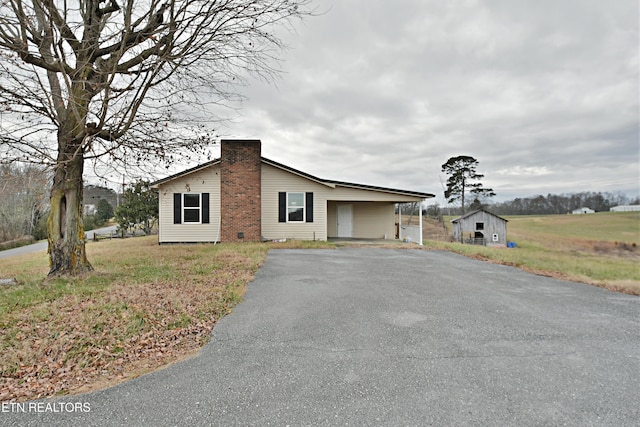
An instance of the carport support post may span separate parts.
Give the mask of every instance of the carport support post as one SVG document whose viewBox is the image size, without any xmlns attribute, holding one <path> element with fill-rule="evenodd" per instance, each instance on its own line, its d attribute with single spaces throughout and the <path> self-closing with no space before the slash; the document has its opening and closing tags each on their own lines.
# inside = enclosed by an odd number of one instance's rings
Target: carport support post
<svg viewBox="0 0 640 427">
<path fill-rule="evenodd" d="M 423 244 L 423 229 L 422 210 L 422 200 L 421 200 L 418 206 L 419 206 L 419 234 L 420 238 L 419 241 L 419 245 L 422 246 Z"/>
<path fill-rule="evenodd" d="M 398 203 L 398 239 L 402 241 L 402 222 L 401 203 Z"/>
</svg>

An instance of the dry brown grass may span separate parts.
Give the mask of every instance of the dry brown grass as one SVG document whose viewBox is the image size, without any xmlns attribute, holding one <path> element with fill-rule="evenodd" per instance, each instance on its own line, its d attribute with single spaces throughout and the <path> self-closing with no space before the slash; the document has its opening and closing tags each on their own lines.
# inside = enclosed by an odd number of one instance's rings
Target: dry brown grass
<svg viewBox="0 0 640 427">
<path fill-rule="evenodd" d="M 595 283 L 595 285 L 617 292 L 640 296 L 640 281 L 626 280 L 614 280 L 603 283 Z"/>
<path fill-rule="evenodd" d="M 584 215 L 508 216 L 508 240 L 517 242 L 517 249 L 496 248 L 429 241 L 428 246 L 452 251 L 476 258 L 517 267 L 532 273 L 586 283 L 618 292 L 640 295 L 640 215 L 637 211 L 629 213 L 603 213 Z M 445 218 L 445 224 L 450 225 L 449 218 Z"/>
<path fill-rule="evenodd" d="M 270 245 L 262 244 L 228 245 L 180 245 L 158 246 L 154 238 L 137 238 L 88 244 L 88 253 L 98 273 L 75 279 L 58 279 L 45 283 L 40 262 L 21 271 L 20 263 L 15 261 L 0 263 L 0 268 L 19 279 L 20 285 L 9 289 L 2 289 L 0 359 L 0 400 L 24 400 L 82 391 L 114 384 L 192 355 L 208 341 L 213 327 L 241 299 L 247 284 L 263 261 Z M 30 281 L 27 277 L 29 270 L 38 272 L 39 279 Z M 46 256 L 40 255 L 39 261 L 46 264 Z"/>
<path fill-rule="evenodd" d="M 13 248 L 29 245 L 35 242 L 34 238 L 31 236 L 23 236 L 23 237 L 13 240 L 2 242 L 0 242 L 0 250 L 12 249 Z"/>
<path fill-rule="evenodd" d="M 423 240 L 444 241 L 446 242 L 451 241 L 450 233 L 444 222 L 430 217 L 423 216 L 423 232 L 422 234 Z M 402 215 L 402 224 L 409 225 L 419 225 L 419 215 Z M 396 213 L 396 224 L 400 219 Z"/>
<path fill-rule="evenodd" d="M 156 237 L 89 242 L 86 250 L 97 272 L 76 278 L 46 281 L 47 259 L 44 253 L 0 260 L 0 272 L 18 279 L 19 286 L 0 289 L 0 400 L 26 400 L 62 394 L 83 392 L 116 384 L 195 354 L 209 339 L 214 325 L 238 303 L 270 248 L 331 248 L 336 247 L 325 242 L 290 241 L 279 243 L 168 245 L 158 246 Z"/>
</svg>

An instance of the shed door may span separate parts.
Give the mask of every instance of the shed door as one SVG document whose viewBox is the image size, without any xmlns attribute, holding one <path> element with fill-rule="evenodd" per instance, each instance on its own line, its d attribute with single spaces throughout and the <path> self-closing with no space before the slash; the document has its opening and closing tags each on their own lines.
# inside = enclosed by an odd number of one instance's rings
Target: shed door
<svg viewBox="0 0 640 427">
<path fill-rule="evenodd" d="M 353 231 L 353 205 L 347 204 L 338 204 L 337 207 L 337 234 L 339 238 L 348 238 L 352 237 Z"/>
</svg>

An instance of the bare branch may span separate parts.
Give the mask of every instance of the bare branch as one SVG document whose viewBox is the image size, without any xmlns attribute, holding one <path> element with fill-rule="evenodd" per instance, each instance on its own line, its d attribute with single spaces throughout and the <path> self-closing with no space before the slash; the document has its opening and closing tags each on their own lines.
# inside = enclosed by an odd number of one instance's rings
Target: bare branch
<svg viewBox="0 0 640 427">
<path fill-rule="evenodd" d="M 275 30 L 311 13 L 304 10 L 309 0 L 91 0 L 2 0 L 0 5 L 0 162 L 25 161 L 54 165 L 51 193 L 51 215 L 49 219 L 49 248 L 52 273 L 63 271 L 86 271 L 91 269 L 84 252 L 83 229 L 79 217 L 85 160 L 99 162 L 110 169 L 118 166 L 127 169 L 157 164 L 157 159 L 166 163 L 177 161 L 184 156 L 205 156 L 218 133 L 212 128 L 222 120 L 217 114 L 221 107 L 229 108 L 242 97 L 237 90 L 250 75 L 272 80 L 279 74 L 278 54 L 284 47 Z"/>
</svg>

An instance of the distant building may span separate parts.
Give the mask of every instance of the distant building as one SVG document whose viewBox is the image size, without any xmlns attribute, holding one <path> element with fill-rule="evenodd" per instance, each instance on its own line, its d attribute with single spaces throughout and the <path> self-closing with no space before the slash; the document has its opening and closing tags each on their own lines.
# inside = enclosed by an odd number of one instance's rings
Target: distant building
<svg viewBox="0 0 640 427">
<path fill-rule="evenodd" d="M 586 214 L 595 213 L 595 211 L 587 207 L 583 207 L 572 211 L 572 214 Z"/>
<path fill-rule="evenodd" d="M 93 215 L 95 215 L 97 212 L 97 205 L 95 204 L 84 204 L 84 216 Z"/>
<path fill-rule="evenodd" d="M 636 211 L 640 211 L 640 205 L 620 205 L 622 206 L 617 206 L 610 208 L 611 213 L 612 212 L 625 212 Z"/>
<path fill-rule="evenodd" d="M 83 203 L 85 211 L 85 215 L 95 214 L 96 208 L 101 198 L 104 199 L 111 205 L 114 210 L 117 208 L 118 200 L 118 195 L 114 190 L 104 187 L 93 185 L 86 185 L 83 190 Z"/>
<path fill-rule="evenodd" d="M 456 242 L 482 245 L 489 246 L 507 246 L 507 220 L 483 209 L 474 211 L 470 212 L 458 218 L 451 220 L 453 227 L 453 237 Z"/>
</svg>

